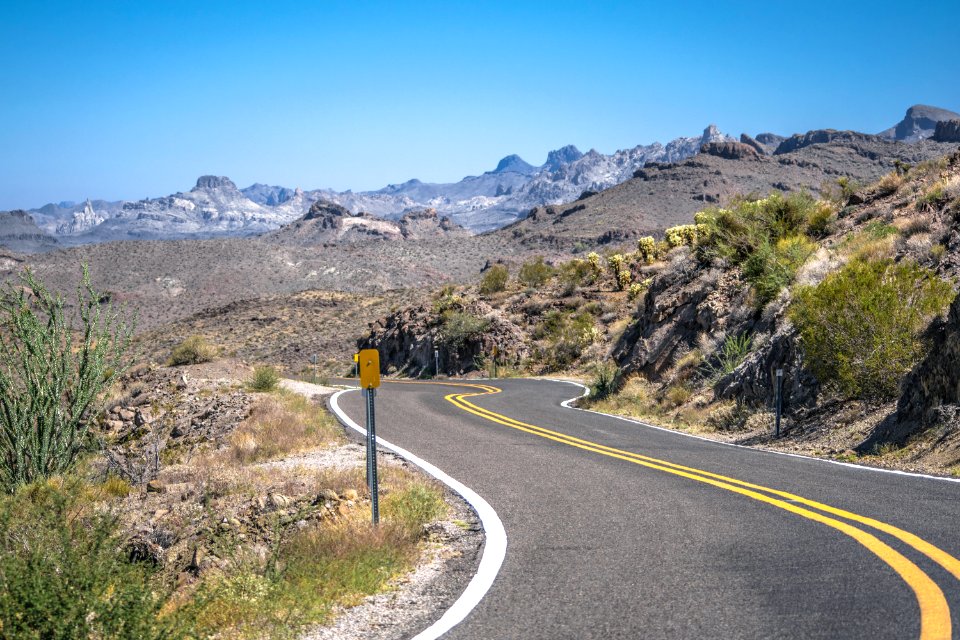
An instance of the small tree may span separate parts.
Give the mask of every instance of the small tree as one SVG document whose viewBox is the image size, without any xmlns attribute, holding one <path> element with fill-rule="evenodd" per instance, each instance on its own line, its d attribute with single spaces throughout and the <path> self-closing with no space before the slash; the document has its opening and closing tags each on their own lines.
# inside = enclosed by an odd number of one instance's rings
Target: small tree
<svg viewBox="0 0 960 640">
<path fill-rule="evenodd" d="M 483 278 L 479 287 L 480 293 L 487 295 L 505 290 L 509 276 L 507 266 L 500 264 L 495 264 L 488 269 Z"/>
<path fill-rule="evenodd" d="M 62 473 L 72 464 L 83 447 L 88 428 L 86 420 L 96 400 L 128 367 L 125 356 L 130 344 L 132 328 L 115 308 L 92 288 L 88 268 L 84 265 L 74 307 L 68 316 L 62 296 L 51 294 L 29 269 L 20 274 L 19 286 L 8 282 L 0 294 L 0 487 L 6 491 L 42 478 Z"/>
<path fill-rule="evenodd" d="M 523 284 L 529 287 L 538 287 L 543 285 L 554 275 L 554 271 L 552 267 L 545 263 L 542 256 L 537 256 L 536 258 L 523 264 L 518 274 L 518 280 Z"/>
</svg>

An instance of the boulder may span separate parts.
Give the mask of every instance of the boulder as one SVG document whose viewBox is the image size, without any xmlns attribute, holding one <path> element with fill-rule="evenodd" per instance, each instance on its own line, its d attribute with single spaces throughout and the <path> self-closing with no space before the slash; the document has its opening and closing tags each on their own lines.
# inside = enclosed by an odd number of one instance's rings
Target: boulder
<svg viewBox="0 0 960 640">
<path fill-rule="evenodd" d="M 700 153 L 719 157 L 727 159 L 753 159 L 757 158 L 759 154 L 757 149 L 747 144 L 740 142 L 710 142 L 701 146 Z"/>
</svg>

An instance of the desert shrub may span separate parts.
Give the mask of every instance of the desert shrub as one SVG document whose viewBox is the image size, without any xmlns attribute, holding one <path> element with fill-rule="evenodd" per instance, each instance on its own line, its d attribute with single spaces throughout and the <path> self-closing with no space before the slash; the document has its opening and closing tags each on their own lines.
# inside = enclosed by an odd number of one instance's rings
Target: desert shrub
<svg viewBox="0 0 960 640">
<path fill-rule="evenodd" d="M 247 383 L 247 387 L 253 391 L 264 392 L 270 392 L 276 390 L 279 384 L 280 379 L 280 375 L 276 368 L 268 365 L 255 367 L 253 372 Z"/>
<path fill-rule="evenodd" d="M 721 405 L 710 412 L 705 421 L 706 426 L 714 430 L 721 431 L 736 431 L 744 428 L 746 422 L 751 414 L 750 410 L 742 403 L 731 403 L 733 404 Z"/>
<path fill-rule="evenodd" d="M 546 348 L 542 350 L 541 357 L 548 369 L 559 369 L 569 365 L 581 355 L 584 349 L 594 342 L 599 335 L 593 317 L 589 311 L 585 309 L 576 313 L 554 310 L 547 312 L 538 326 L 534 329 L 533 338 L 546 341 Z"/>
<path fill-rule="evenodd" d="M 874 189 L 879 195 L 883 196 L 895 194 L 900 189 L 904 182 L 904 178 L 902 172 L 895 171 L 884 175 L 874 186 Z"/>
<path fill-rule="evenodd" d="M 655 240 L 652 236 L 646 236 L 640 238 L 638 241 L 637 252 L 638 259 L 645 264 L 651 264 L 657 257 L 657 244 Z"/>
<path fill-rule="evenodd" d="M 230 435 L 228 455 L 236 462 L 246 463 L 276 458 L 337 441 L 340 436 L 339 428 L 330 415 L 319 410 L 303 396 L 292 394 L 278 394 L 260 397 L 252 407 L 249 415 Z"/>
<path fill-rule="evenodd" d="M 681 383 L 672 385 L 665 390 L 662 399 L 662 404 L 668 408 L 675 408 L 684 404 L 692 397 L 693 393 L 691 389 L 686 385 Z"/>
<path fill-rule="evenodd" d="M 0 293 L 0 491 L 9 491 L 18 486 L 65 472 L 73 463 L 85 445 L 89 413 L 105 391 L 128 367 L 126 355 L 133 330 L 111 304 L 101 304 L 102 295 L 92 288 L 88 270 L 84 265 L 73 308 L 67 313 L 63 296 L 51 294 L 29 269 L 21 273 L 18 286 L 8 282 Z"/>
<path fill-rule="evenodd" d="M 590 395 L 593 400 L 603 400 L 607 398 L 616 391 L 619 372 L 618 368 L 614 363 L 606 362 L 598 362 L 593 367 L 593 380 L 590 386 Z"/>
<path fill-rule="evenodd" d="M 696 243 L 698 236 L 698 229 L 697 225 L 679 225 L 665 230 L 665 239 L 669 247 L 673 248 L 683 246 L 692 246 Z"/>
<path fill-rule="evenodd" d="M 553 268 L 544 262 L 542 255 L 537 257 L 523 264 L 518 273 L 518 281 L 523 284 L 529 287 L 539 287 L 546 283 L 554 274 Z"/>
<path fill-rule="evenodd" d="M 631 274 L 626 264 L 626 258 L 621 254 L 618 253 L 608 256 L 608 264 L 615 281 L 618 290 L 622 291 L 629 286 L 631 278 Z"/>
<path fill-rule="evenodd" d="M 509 277 L 509 273 L 507 267 L 501 264 L 495 264 L 487 270 L 482 279 L 479 288 L 480 293 L 487 295 L 505 290 Z"/>
<path fill-rule="evenodd" d="M 795 236 L 778 240 L 776 244 L 764 243 L 759 246 L 742 265 L 745 279 L 753 286 L 758 307 L 764 306 L 778 295 L 781 290 L 792 283 L 797 271 L 816 250 L 816 245 L 802 236 Z"/>
<path fill-rule="evenodd" d="M 821 185 L 820 193 L 823 198 L 839 206 L 844 206 L 848 202 L 850 198 L 861 186 L 858 182 L 847 177 L 841 177 L 832 182 L 826 181 Z"/>
<path fill-rule="evenodd" d="M 710 380 L 715 382 L 724 376 L 734 371 L 748 355 L 752 347 L 752 339 L 746 332 L 738 336 L 731 335 L 726 338 L 718 351 L 703 367 L 705 376 Z"/>
<path fill-rule="evenodd" d="M 921 335 L 933 318 L 943 313 L 954 297 L 951 285 L 939 279 L 934 272 L 908 260 L 898 263 L 886 259 L 872 262 L 855 260 L 814 287 L 799 287 L 789 313 L 799 332 L 809 366 L 822 382 L 835 388 L 845 396 L 869 400 L 884 400 L 896 396 L 901 378 L 923 357 L 926 347 Z"/>
<path fill-rule="evenodd" d="M 455 285 L 447 285 L 440 290 L 435 296 L 431 307 L 434 314 L 441 315 L 450 310 L 462 310 L 465 306 L 465 302 L 462 296 L 458 295 Z"/>
<path fill-rule="evenodd" d="M 0 637 L 33 639 L 52 638 L 97 638 L 138 639 L 181 638 L 190 636 L 190 608 L 182 608 L 174 614 L 162 615 L 170 590 L 158 580 L 150 564 L 133 564 L 124 550 L 122 536 L 115 517 L 84 504 L 82 482 L 68 478 L 68 481 L 37 483 L 20 488 L 14 495 L 0 498 Z"/>
<path fill-rule="evenodd" d="M 587 257 L 587 260 L 596 277 L 598 277 L 602 274 L 601 258 L 599 254 L 595 252 L 590 252 Z"/>
<path fill-rule="evenodd" d="M 630 285 L 628 292 L 628 299 L 633 302 L 647 291 L 652 279 L 649 278 L 641 282 L 635 282 Z"/>
<path fill-rule="evenodd" d="M 562 286 L 562 291 L 564 295 L 570 295 L 576 291 L 577 287 L 593 282 L 596 276 L 591 264 L 585 260 L 574 259 L 566 262 L 561 265 L 558 271 L 559 278 Z"/>
<path fill-rule="evenodd" d="M 189 337 L 176 346 L 172 351 L 168 364 L 172 366 L 194 365 L 211 361 L 216 355 L 216 350 L 201 336 L 195 335 Z"/>
<path fill-rule="evenodd" d="M 819 201 L 815 205 L 809 216 L 807 221 L 806 234 L 811 237 L 817 238 L 821 238 L 825 236 L 829 233 L 831 227 L 831 223 L 836 213 L 834 206 L 827 202 L 823 201 Z"/>
<path fill-rule="evenodd" d="M 939 263 L 943 258 L 946 254 L 947 249 L 945 245 L 937 243 L 933 245 L 930 250 L 931 257 L 935 263 Z"/>
<path fill-rule="evenodd" d="M 490 320 L 478 317 L 467 312 L 448 310 L 443 315 L 440 330 L 441 342 L 455 351 L 470 341 L 478 338 L 490 327 Z"/>
<path fill-rule="evenodd" d="M 921 211 L 935 211 L 945 204 L 949 199 L 946 190 L 946 184 L 942 181 L 937 181 L 926 190 L 915 202 L 915 208 Z"/>
</svg>

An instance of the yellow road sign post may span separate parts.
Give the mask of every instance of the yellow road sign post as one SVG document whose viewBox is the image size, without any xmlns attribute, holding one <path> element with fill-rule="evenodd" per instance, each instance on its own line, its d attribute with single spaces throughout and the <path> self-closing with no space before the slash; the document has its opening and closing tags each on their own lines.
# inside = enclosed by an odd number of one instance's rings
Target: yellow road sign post
<svg viewBox="0 0 960 640">
<path fill-rule="evenodd" d="M 380 373 L 379 352 L 374 349 L 363 349 L 355 357 L 359 370 L 360 384 L 365 398 L 367 426 L 367 480 L 371 498 L 372 521 L 375 526 L 379 521 L 378 487 L 377 472 L 375 410 L 374 401 L 376 388 L 380 386 Z"/>
</svg>

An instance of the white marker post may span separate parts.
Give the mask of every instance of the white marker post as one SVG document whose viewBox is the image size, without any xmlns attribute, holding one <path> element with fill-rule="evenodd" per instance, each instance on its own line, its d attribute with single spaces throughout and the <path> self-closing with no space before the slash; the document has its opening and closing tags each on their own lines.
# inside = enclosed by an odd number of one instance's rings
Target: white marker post
<svg viewBox="0 0 960 640">
<path fill-rule="evenodd" d="M 775 402 L 776 409 L 775 432 L 775 437 L 780 438 L 780 432 L 782 408 L 782 391 L 783 369 L 779 367 L 776 371 L 776 379 Z"/>
</svg>

